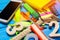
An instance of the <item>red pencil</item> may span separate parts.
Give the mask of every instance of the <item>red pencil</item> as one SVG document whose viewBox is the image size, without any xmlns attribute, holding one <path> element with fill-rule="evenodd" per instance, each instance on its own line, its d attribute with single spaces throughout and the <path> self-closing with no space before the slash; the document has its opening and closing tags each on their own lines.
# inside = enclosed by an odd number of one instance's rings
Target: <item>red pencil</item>
<svg viewBox="0 0 60 40">
<path fill-rule="evenodd" d="M 48 40 L 48 39 L 39 28 L 39 27 L 36 26 L 38 25 L 32 24 L 30 27 L 33 32 L 36 33 L 36 34 L 39 38 L 41 40 Z"/>
</svg>

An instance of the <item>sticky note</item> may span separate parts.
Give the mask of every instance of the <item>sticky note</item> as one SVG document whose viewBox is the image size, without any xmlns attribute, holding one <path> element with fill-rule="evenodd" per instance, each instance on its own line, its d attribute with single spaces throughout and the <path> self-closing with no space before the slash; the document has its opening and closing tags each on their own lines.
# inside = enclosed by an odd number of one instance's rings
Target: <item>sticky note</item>
<svg viewBox="0 0 60 40">
<path fill-rule="evenodd" d="M 16 10 L 18 11 L 15 12 L 14 20 L 15 22 L 19 22 L 24 20 L 28 20 L 21 14 L 23 12 L 20 12 L 20 8 Z M 26 15 L 26 17 L 27 17 L 27 16 Z"/>
<path fill-rule="evenodd" d="M 42 8 L 46 6 L 47 7 L 52 5 L 52 3 L 53 5 L 55 1 L 53 0 L 23 0 L 23 2 L 27 3 L 34 8 L 40 11 Z"/>
<path fill-rule="evenodd" d="M 14 17 L 14 21 L 17 22 L 23 21 L 24 20 L 28 20 L 20 13 L 24 13 L 22 12 L 20 12 L 20 7 L 16 12 Z M 27 17 L 27 16 L 26 15 L 26 17 Z"/>
<path fill-rule="evenodd" d="M 1 11 L 9 4 L 10 0 L 0 0 L 0 9 Z"/>
<path fill-rule="evenodd" d="M 15 22 L 19 22 L 21 17 L 20 12 L 20 7 L 15 13 L 15 17 L 14 18 Z"/>
</svg>

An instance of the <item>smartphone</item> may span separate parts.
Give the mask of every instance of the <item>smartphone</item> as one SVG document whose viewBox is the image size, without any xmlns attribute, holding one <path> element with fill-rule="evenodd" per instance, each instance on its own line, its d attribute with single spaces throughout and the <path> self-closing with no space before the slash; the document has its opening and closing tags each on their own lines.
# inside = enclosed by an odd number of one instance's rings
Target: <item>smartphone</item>
<svg viewBox="0 0 60 40">
<path fill-rule="evenodd" d="M 0 20 L 1 22 L 5 22 L 6 23 L 10 21 L 16 11 L 20 6 L 20 2 L 10 1 L 10 3 L 6 6 L 2 12 L 0 12 Z"/>
</svg>

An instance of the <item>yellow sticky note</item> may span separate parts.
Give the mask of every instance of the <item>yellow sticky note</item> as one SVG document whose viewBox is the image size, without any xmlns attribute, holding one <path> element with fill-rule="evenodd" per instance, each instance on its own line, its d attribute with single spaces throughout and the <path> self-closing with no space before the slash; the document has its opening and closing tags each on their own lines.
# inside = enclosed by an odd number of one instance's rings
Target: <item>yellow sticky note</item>
<svg viewBox="0 0 60 40">
<path fill-rule="evenodd" d="M 14 20 L 15 22 L 19 22 L 25 20 L 26 20 L 23 16 L 22 14 L 21 16 L 20 8 L 16 10 L 18 11 L 15 12 Z"/>
<path fill-rule="evenodd" d="M 34 8 L 40 11 L 44 6 L 51 2 L 51 0 L 24 0 L 22 1 L 27 3 Z"/>
<path fill-rule="evenodd" d="M 20 8 L 18 9 L 17 10 L 15 13 L 14 21 L 17 22 L 19 22 L 21 17 L 20 12 Z"/>
</svg>

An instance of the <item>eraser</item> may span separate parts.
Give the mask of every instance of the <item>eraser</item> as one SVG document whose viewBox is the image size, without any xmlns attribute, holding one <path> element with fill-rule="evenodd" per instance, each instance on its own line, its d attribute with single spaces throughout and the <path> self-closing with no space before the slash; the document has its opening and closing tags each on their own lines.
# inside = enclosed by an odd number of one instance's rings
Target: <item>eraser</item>
<svg viewBox="0 0 60 40">
<path fill-rule="evenodd" d="M 36 33 L 36 34 L 39 38 L 41 40 L 48 40 L 48 39 L 40 29 L 39 31 L 39 28 L 34 24 L 33 23 L 30 27 L 33 32 Z"/>
</svg>

